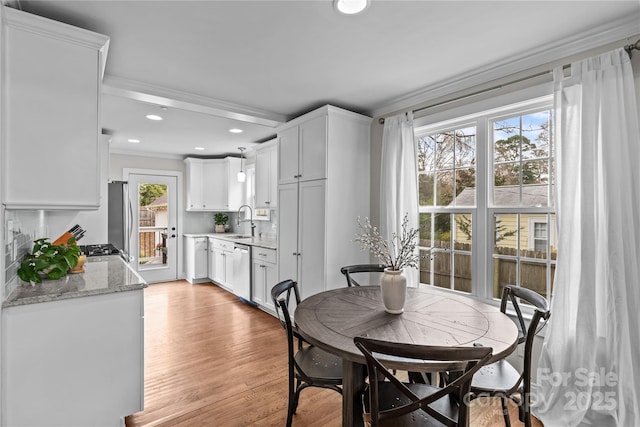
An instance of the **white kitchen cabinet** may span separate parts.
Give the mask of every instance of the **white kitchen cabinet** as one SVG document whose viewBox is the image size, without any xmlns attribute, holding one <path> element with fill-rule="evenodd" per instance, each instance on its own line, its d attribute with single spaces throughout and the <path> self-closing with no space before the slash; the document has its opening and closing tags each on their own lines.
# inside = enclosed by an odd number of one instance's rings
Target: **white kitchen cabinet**
<svg viewBox="0 0 640 427">
<path fill-rule="evenodd" d="M 277 175 L 278 171 L 277 166 L 278 162 L 277 145 L 277 140 L 275 139 L 264 143 L 256 150 L 255 183 L 256 181 L 255 200 L 255 208 L 273 208 L 277 207 L 277 188 L 278 180 Z"/>
<path fill-rule="evenodd" d="M 325 106 L 292 121 L 278 129 L 279 182 L 278 189 L 278 280 L 294 279 L 298 282 L 302 298 L 306 298 L 318 292 L 344 286 L 344 279 L 339 271 L 342 266 L 351 264 L 370 263 L 369 254 L 353 241 L 355 234 L 360 233 L 356 218 L 369 216 L 370 172 L 370 142 L 369 138 L 370 118 L 330 106 Z M 302 159 L 308 155 L 318 163 L 313 167 L 301 160 L 297 179 L 289 179 L 292 170 L 286 162 L 296 158 Z M 288 150 L 295 151 L 297 146 L 299 151 L 292 157 Z M 319 136 L 324 126 L 324 139 L 320 140 Z M 298 144 L 291 143 L 298 135 Z M 310 144 L 312 134 L 316 144 Z"/>
<path fill-rule="evenodd" d="M 271 296 L 271 289 L 278 283 L 277 260 L 277 250 L 265 248 L 255 246 L 252 250 L 252 300 L 268 312 L 275 313 L 275 310 Z"/>
<path fill-rule="evenodd" d="M 213 238 L 209 237 L 208 240 L 208 250 L 207 248 L 208 256 L 208 272 L 207 276 L 211 281 L 215 281 L 215 270 L 216 272 L 215 263 L 215 258 L 214 243 Z"/>
<path fill-rule="evenodd" d="M 244 196 L 242 183 L 238 183 L 236 175 L 240 168 L 240 159 L 231 157 L 223 159 L 205 159 L 185 158 L 187 181 L 187 211 L 235 211 L 241 206 Z"/>
<path fill-rule="evenodd" d="M 143 410 L 143 380 L 144 346 L 143 289 L 3 308 L 2 362 L 3 366 L 2 426 L 43 426 L 83 425 L 120 427 L 121 418 Z"/>
<path fill-rule="evenodd" d="M 185 258 L 186 280 L 190 283 L 200 283 L 208 281 L 208 241 L 207 237 L 184 236 L 185 252 Z"/>
<path fill-rule="evenodd" d="M 278 162 L 279 168 L 278 183 L 282 184 L 326 178 L 327 142 L 327 114 L 309 115 L 298 123 L 294 121 L 292 126 L 291 121 L 278 130 L 279 147 L 278 152 Z"/>
<path fill-rule="evenodd" d="M 57 209 L 94 210 L 99 208 L 101 202 L 100 145 L 101 138 L 100 107 L 102 76 L 108 48 L 109 37 L 6 7 L 2 10 L 6 19 L 3 59 L 5 69 L 2 90 L 4 106 L 2 125 L 5 135 L 2 148 L 3 202 L 8 209 Z"/>
<path fill-rule="evenodd" d="M 225 240 L 213 238 L 214 252 L 214 276 L 213 281 L 233 293 L 234 270 L 233 267 L 233 255 L 234 247 L 233 243 Z"/>
</svg>

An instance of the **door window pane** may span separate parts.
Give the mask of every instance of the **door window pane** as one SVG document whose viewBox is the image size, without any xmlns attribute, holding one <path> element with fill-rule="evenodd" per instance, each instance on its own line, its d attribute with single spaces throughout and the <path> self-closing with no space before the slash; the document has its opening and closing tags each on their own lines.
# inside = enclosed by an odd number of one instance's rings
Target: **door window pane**
<svg viewBox="0 0 640 427">
<path fill-rule="evenodd" d="M 139 246 L 139 266 L 149 266 L 167 265 L 167 239 L 168 223 L 167 184 L 142 183 L 138 185 L 139 209 L 138 220 Z"/>
</svg>

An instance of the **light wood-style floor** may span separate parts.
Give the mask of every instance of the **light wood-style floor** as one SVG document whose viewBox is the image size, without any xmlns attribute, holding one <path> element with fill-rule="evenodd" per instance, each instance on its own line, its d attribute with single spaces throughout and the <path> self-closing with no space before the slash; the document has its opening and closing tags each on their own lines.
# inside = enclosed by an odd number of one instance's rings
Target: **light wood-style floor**
<svg viewBox="0 0 640 427">
<path fill-rule="evenodd" d="M 285 332 L 276 319 L 270 315 L 240 302 L 238 298 L 212 284 L 192 285 L 185 281 L 151 284 L 145 291 L 145 389 L 144 410 L 126 418 L 127 427 L 151 426 L 176 427 L 219 426 L 285 426 L 287 398 L 287 361 Z M 341 425 L 341 396 L 333 391 L 311 388 L 303 391 L 298 409 L 293 421 L 294 426 L 329 427 Z M 471 417 L 471 427 L 504 427 L 499 401 L 479 399 L 473 402 Z M 513 406 L 511 414 L 512 426 L 519 426 L 517 408 Z M 534 427 L 543 426 L 534 419 Z"/>
</svg>

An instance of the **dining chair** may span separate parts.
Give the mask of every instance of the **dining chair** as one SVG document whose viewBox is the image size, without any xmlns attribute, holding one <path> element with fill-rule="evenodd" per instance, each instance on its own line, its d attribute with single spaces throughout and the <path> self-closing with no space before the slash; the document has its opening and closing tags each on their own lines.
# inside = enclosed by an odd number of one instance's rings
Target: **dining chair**
<svg viewBox="0 0 640 427">
<path fill-rule="evenodd" d="M 299 289 L 296 282 L 289 279 L 276 284 L 271 291 L 271 296 L 279 319 L 286 332 L 288 353 L 288 398 L 287 427 L 291 426 L 294 412 L 295 414 L 297 408 L 301 391 L 308 387 L 316 387 L 330 389 L 342 394 L 342 359 L 323 350 L 307 343 L 297 331 L 295 326 L 292 322 L 289 312 L 291 302 L 300 303 Z"/>
<path fill-rule="evenodd" d="M 360 337 L 354 337 L 355 346 L 364 354 L 369 379 L 377 377 L 377 381 L 370 381 L 363 394 L 363 417 L 366 425 L 373 427 L 392 426 L 429 426 L 442 424 L 449 427 L 467 426 L 469 416 L 468 397 L 472 375 L 490 359 L 492 352 L 491 347 L 445 347 L 395 343 Z M 445 369 L 451 372 L 458 372 L 457 376 L 444 386 L 438 387 L 432 385 L 404 382 L 384 365 L 390 360 L 404 370 L 421 371 L 433 369 L 433 363 L 438 363 L 438 369 Z"/>
<path fill-rule="evenodd" d="M 347 283 L 348 287 L 357 286 L 361 285 L 350 275 L 360 273 L 365 273 L 384 272 L 385 267 L 377 264 L 360 264 L 347 266 L 342 267 L 340 271 L 345 276 Z"/>
<path fill-rule="evenodd" d="M 522 371 L 517 370 L 514 366 L 504 359 L 483 367 L 474 375 L 471 385 L 472 398 L 483 397 L 500 397 L 506 426 L 511 427 L 507 405 L 507 397 L 516 403 L 519 409 L 519 419 L 527 427 L 531 426 L 530 394 L 531 384 L 531 362 L 534 337 L 545 325 L 551 314 L 547 300 L 536 292 L 522 287 L 508 285 L 503 288 L 500 311 L 505 314 L 510 303 L 517 316 L 517 323 L 520 334 L 518 345 L 524 344 L 524 361 Z M 518 300 L 525 302 L 534 308 L 533 315 L 527 328 Z M 541 326 L 540 321 L 544 321 Z"/>
</svg>

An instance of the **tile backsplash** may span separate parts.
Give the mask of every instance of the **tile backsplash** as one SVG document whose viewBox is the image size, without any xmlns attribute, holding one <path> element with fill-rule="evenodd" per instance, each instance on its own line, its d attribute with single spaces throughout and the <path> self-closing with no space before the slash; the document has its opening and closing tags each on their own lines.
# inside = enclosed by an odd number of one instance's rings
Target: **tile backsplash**
<svg viewBox="0 0 640 427">
<path fill-rule="evenodd" d="M 16 288 L 19 281 L 17 273 L 20 263 L 23 258 L 32 248 L 36 233 L 36 228 L 29 230 L 24 226 L 32 228 L 33 224 L 37 224 L 37 222 L 30 221 L 29 218 L 15 214 L 15 212 L 5 211 L 5 243 L 5 278 L 4 282 L 5 286 L 4 293 L 5 297 L 11 294 Z M 27 219 L 25 224 L 22 219 Z"/>
</svg>

